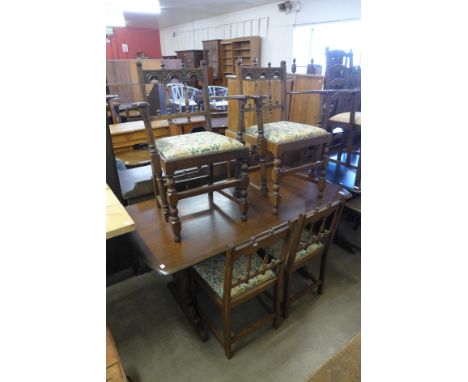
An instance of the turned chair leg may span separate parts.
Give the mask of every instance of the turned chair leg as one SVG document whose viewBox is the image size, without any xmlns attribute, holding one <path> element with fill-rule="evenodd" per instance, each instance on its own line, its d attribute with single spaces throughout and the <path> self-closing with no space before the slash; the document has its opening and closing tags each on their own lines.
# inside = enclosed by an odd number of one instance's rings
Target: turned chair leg
<svg viewBox="0 0 468 382">
<path fill-rule="evenodd" d="M 281 196 L 279 191 L 280 189 L 280 180 L 281 166 L 282 164 L 281 159 L 279 156 L 274 158 L 272 174 L 273 186 L 273 193 L 271 199 L 273 206 L 273 213 L 274 215 L 278 214 L 279 206 L 281 202 Z"/>
<path fill-rule="evenodd" d="M 247 160 L 243 160 L 242 162 L 241 169 L 241 187 L 239 191 L 240 191 L 240 205 L 241 217 L 241 221 L 246 221 L 247 219 L 247 214 L 249 206 L 248 207 L 247 193 L 247 189 L 249 184 L 248 169 L 248 165 Z"/>
<path fill-rule="evenodd" d="M 174 237 L 175 242 L 181 242 L 181 237 L 180 233 L 181 229 L 181 224 L 180 220 L 178 216 L 178 208 L 177 210 L 178 197 L 176 192 L 174 179 L 172 173 L 166 174 L 167 182 L 167 198 L 169 202 L 170 217 L 170 221 L 172 226 Z"/>
<path fill-rule="evenodd" d="M 158 207 L 162 207 L 165 220 L 167 223 L 169 220 L 169 206 L 167 200 L 167 194 L 166 196 L 167 191 L 162 177 L 162 172 L 159 159 L 158 159 L 155 164 L 156 164 L 155 175 L 155 180 L 157 191 L 159 195 L 161 202 L 161 206 L 159 206 L 159 202 L 157 197 L 156 196 Z"/>
</svg>

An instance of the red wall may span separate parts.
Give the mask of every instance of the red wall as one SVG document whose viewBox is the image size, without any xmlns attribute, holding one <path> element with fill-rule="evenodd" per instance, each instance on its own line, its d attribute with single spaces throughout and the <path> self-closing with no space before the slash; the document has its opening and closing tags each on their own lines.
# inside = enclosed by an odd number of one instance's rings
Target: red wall
<svg viewBox="0 0 468 382">
<path fill-rule="evenodd" d="M 113 28 L 114 34 L 107 37 L 110 43 L 106 43 L 106 60 L 117 59 L 136 59 L 136 52 L 142 51 L 150 58 L 162 58 L 160 40 L 160 35 L 159 30 L 154 29 L 136 28 Z M 128 52 L 122 52 L 122 44 L 128 44 Z"/>
</svg>

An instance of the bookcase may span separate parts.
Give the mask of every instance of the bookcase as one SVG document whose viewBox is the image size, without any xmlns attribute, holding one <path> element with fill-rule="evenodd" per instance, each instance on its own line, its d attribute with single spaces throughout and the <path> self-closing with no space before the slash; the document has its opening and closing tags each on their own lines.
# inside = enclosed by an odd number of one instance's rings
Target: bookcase
<svg viewBox="0 0 468 382">
<path fill-rule="evenodd" d="M 221 58 L 221 68 L 223 77 L 228 74 L 235 74 L 236 70 L 236 61 L 238 57 L 242 57 L 243 64 L 251 66 L 253 57 L 256 57 L 258 61 L 258 65 L 261 66 L 260 58 L 261 54 L 261 38 L 258 36 L 249 36 L 247 37 L 238 38 L 227 40 L 222 40 L 220 44 Z"/>
</svg>

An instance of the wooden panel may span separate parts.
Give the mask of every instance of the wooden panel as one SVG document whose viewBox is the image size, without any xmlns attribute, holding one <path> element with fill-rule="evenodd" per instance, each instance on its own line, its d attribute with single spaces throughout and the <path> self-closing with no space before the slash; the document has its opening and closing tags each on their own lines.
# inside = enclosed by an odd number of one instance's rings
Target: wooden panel
<svg viewBox="0 0 468 382">
<path fill-rule="evenodd" d="M 106 185 L 106 240 L 132 231 L 136 228 L 134 222 L 125 209 L 113 193 L 111 189 Z"/>
<path fill-rule="evenodd" d="M 289 117 L 290 121 L 316 125 L 320 120 L 320 103 L 321 105 L 320 95 L 293 95 L 292 99 Z M 324 76 L 295 74 L 293 90 L 295 91 L 306 90 L 319 90 L 323 88 L 324 80 Z"/>
<path fill-rule="evenodd" d="M 106 76 L 110 94 L 119 94 L 119 103 L 128 103 L 132 102 L 143 101 L 143 97 L 141 93 L 138 81 L 138 75 L 136 65 L 137 60 L 133 59 L 127 60 L 108 60 L 106 63 Z M 167 69 L 176 69 L 180 68 L 181 59 L 141 59 L 144 70 L 155 69 L 160 69 L 163 62 Z"/>
</svg>

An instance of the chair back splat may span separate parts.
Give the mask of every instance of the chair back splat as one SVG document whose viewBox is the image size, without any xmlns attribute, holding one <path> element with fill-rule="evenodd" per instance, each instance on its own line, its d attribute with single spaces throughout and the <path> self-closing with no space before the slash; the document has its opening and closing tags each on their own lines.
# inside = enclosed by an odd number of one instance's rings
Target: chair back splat
<svg viewBox="0 0 468 382">
<path fill-rule="evenodd" d="M 272 114 L 273 110 L 280 109 L 281 113 L 280 119 L 287 120 L 288 114 L 286 99 L 286 82 L 287 78 L 286 65 L 286 61 L 281 61 L 280 67 L 272 67 L 270 62 L 267 67 L 249 66 L 242 66 L 242 58 L 237 58 L 236 75 L 240 94 L 244 94 L 243 83 L 244 80 L 251 81 L 254 83 L 255 95 L 266 96 L 266 101 L 263 106 L 264 110 L 269 112 L 269 116 L 268 121 L 272 120 Z M 280 88 L 280 99 L 273 100 L 273 96 L 274 92 L 273 89 L 279 86 Z"/>
<path fill-rule="evenodd" d="M 166 70 L 163 63 L 160 70 L 143 70 L 141 61 L 138 61 L 137 66 L 141 90 L 145 97 L 145 101 L 150 105 L 149 111 L 152 120 L 169 120 L 169 123 L 178 118 L 186 118 L 189 123 L 194 116 L 205 116 L 205 127 L 206 131 L 212 131 L 211 118 L 208 89 L 208 67 L 206 62 L 202 61 L 201 68 L 193 69 L 172 69 Z M 194 109 L 190 102 L 190 92 L 194 90 L 192 85 L 198 86 L 200 82 L 203 83 L 201 91 L 203 102 L 203 110 L 199 110 L 191 111 Z M 173 86 L 177 88 L 178 95 L 177 99 L 181 106 L 178 110 L 174 108 L 170 101 L 174 99 L 171 94 L 168 94 L 168 88 L 172 91 Z M 164 103 L 165 108 L 157 107 L 156 100 L 150 96 L 155 93 L 160 95 L 160 103 Z M 171 113 L 164 113 L 164 109 L 172 111 Z M 160 88 L 158 92 L 153 91 L 154 88 Z"/>
</svg>

